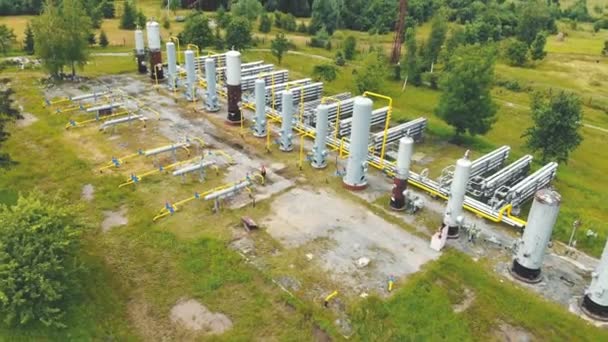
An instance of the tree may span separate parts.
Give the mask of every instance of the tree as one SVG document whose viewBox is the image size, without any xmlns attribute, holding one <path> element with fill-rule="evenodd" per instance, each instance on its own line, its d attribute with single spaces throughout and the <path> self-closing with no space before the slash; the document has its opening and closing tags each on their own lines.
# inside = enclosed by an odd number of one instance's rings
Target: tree
<svg viewBox="0 0 608 342">
<path fill-rule="evenodd" d="M 232 4 L 231 8 L 231 12 L 235 15 L 244 17 L 251 21 L 256 20 L 259 15 L 263 12 L 263 7 L 261 3 L 257 0 L 238 0 L 238 2 Z"/>
<path fill-rule="evenodd" d="M 42 61 L 43 66 L 52 76 L 57 77 L 63 70 L 66 63 L 64 53 L 66 46 L 66 42 L 62 37 L 64 32 L 63 23 L 59 7 L 52 2 L 47 2 L 41 15 L 32 20 L 32 28 L 34 33 L 35 53 Z"/>
<path fill-rule="evenodd" d="M 79 270 L 78 259 L 79 237 L 82 228 L 72 214 L 73 210 L 57 199 L 49 199 L 39 192 L 25 197 L 20 197 L 14 206 L 8 207 L 4 205 L 0 206 L 0 313 L 7 325 L 23 325 L 36 321 L 52 327 L 65 327 L 62 323 L 66 295 L 73 285 Z"/>
<path fill-rule="evenodd" d="M 344 56 L 347 60 L 351 60 L 355 58 L 354 57 L 356 53 L 356 40 L 353 36 L 349 36 L 345 39 L 344 44 Z"/>
<path fill-rule="evenodd" d="M 96 37 L 94 32 L 90 32 L 88 35 L 87 39 L 87 43 L 90 45 L 95 45 L 97 42 Z"/>
<path fill-rule="evenodd" d="M 340 66 L 344 66 L 346 63 L 346 61 L 342 52 L 343 51 L 338 51 L 336 55 L 335 62 L 336 65 Z"/>
<path fill-rule="evenodd" d="M 429 35 L 427 47 L 424 51 L 425 51 L 426 67 L 430 68 L 432 64 L 436 63 L 445 40 L 448 28 L 447 24 L 447 20 L 444 14 L 440 13 L 433 18 L 432 24 L 431 31 Z"/>
<path fill-rule="evenodd" d="M 607 39 L 604 43 L 604 46 L 602 51 L 602 55 L 607 56 L 608 56 L 608 41 Z"/>
<path fill-rule="evenodd" d="M 88 38 L 91 31 L 91 20 L 86 14 L 85 8 L 80 0 L 63 0 L 60 8 L 52 2 L 46 2 L 44 12 L 39 16 L 33 19 L 32 28 L 34 33 L 35 51 L 38 56 L 42 61 L 45 68 L 55 77 L 60 74 L 65 66 L 71 67 L 72 75 L 75 75 L 77 66 L 81 67 L 85 65 L 88 59 Z"/>
<path fill-rule="evenodd" d="M 15 40 L 16 37 L 12 28 L 11 30 L 7 25 L 3 24 L 1 25 L 0 26 L 0 51 L 4 54 L 5 54 L 10 51 L 10 50 Z"/>
<path fill-rule="evenodd" d="M 115 16 L 115 9 L 114 2 L 112 1 L 106 0 L 102 0 L 102 1 L 99 5 L 103 18 L 110 19 L 114 18 Z"/>
<path fill-rule="evenodd" d="M 336 29 L 337 29 L 339 25 L 340 15 L 339 8 L 337 0 L 314 0 L 312 7 L 312 16 L 311 27 L 315 32 L 319 30 L 324 27 L 331 36 Z"/>
<path fill-rule="evenodd" d="M 381 92 L 387 73 L 386 67 L 387 63 L 386 58 L 383 54 L 381 49 L 375 49 L 365 58 L 363 65 L 363 70 L 357 72 L 355 76 L 355 82 L 358 92 L 363 93 L 364 91 Z"/>
<path fill-rule="evenodd" d="M 272 25 L 272 21 L 269 15 L 265 13 L 261 16 L 259 26 L 259 31 L 263 33 L 267 33 L 271 31 Z"/>
<path fill-rule="evenodd" d="M 20 111 L 15 108 L 13 95 L 14 93 L 12 89 L 7 87 L 6 89 L 0 89 L 0 113 L 3 113 L 0 116 L 0 147 L 2 142 L 6 141 L 10 135 L 6 130 L 5 132 L 5 126 L 9 123 L 14 121 L 14 120 L 22 118 Z M 9 167 L 12 163 L 10 157 L 7 153 L 0 153 L 0 168 L 4 168 Z"/>
<path fill-rule="evenodd" d="M 420 66 L 418 61 L 417 52 L 417 45 L 416 41 L 415 32 L 413 28 L 408 28 L 405 35 L 406 50 L 406 54 L 404 64 L 406 66 L 407 80 L 416 86 L 420 86 L 422 82 Z"/>
<path fill-rule="evenodd" d="M 66 50 L 64 51 L 66 64 L 71 67 L 73 77 L 76 73 L 76 66 L 83 67 L 86 63 L 88 59 L 87 38 L 91 31 L 91 20 L 86 14 L 85 8 L 80 0 L 62 0 L 62 17 L 64 24 L 65 36 L 61 38 L 65 41 L 65 46 Z"/>
<path fill-rule="evenodd" d="M 476 45 L 459 46 L 449 61 L 440 84 L 443 91 L 438 105 L 435 111 L 436 115 L 455 128 L 457 137 L 467 132 L 472 135 L 487 133 L 495 121 L 496 106 L 491 97 L 491 89 L 494 78 L 494 52 L 487 48 Z"/>
<path fill-rule="evenodd" d="M 241 17 L 237 17 L 232 19 L 226 30 L 226 35 L 225 40 L 228 47 L 233 48 L 238 50 L 242 50 L 250 46 L 252 41 L 251 30 L 250 22 L 246 19 Z"/>
<path fill-rule="evenodd" d="M 274 56 L 278 58 L 278 63 L 280 66 L 282 61 L 283 55 L 289 50 L 290 44 L 290 42 L 285 36 L 283 32 L 277 34 L 275 38 L 271 42 L 271 51 Z"/>
<path fill-rule="evenodd" d="M 124 3 L 123 12 L 120 23 L 120 29 L 133 30 L 137 27 L 138 14 L 136 10 L 134 5 L 132 4 L 131 0 L 125 0 Z"/>
<path fill-rule="evenodd" d="M 337 68 L 334 66 L 330 64 L 323 64 L 319 65 L 316 65 L 313 69 L 313 74 L 316 80 L 323 80 L 329 82 L 334 81 L 337 77 Z"/>
<path fill-rule="evenodd" d="M 147 21 L 147 17 L 145 15 L 142 11 L 138 11 L 137 14 L 137 26 L 142 27 L 142 28 L 146 26 Z"/>
<path fill-rule="evenodd" d="M 220 6 L 217 11 L 216 14 L 217 24 L 218 22 L 219 27 L 223 28 L 227 28 L 231 21 L 231 14 L 227 13 L 224 6 Z"/>
<path fill-rule="evenodd" d="M 545 49 L 546 41 L 546 37 L 544 33 L 543 32 L 539 32 L 536 37 L 534 41 L 533 41 L 530 49 L 530 53 L 532 60 L 541 60 L 545 58 L 546 54 Z"/>
<path fill-rule="evenodd" d="M 526 130 L 523 136 L 527 138 L 526 145 L 534 152 L 540 152 L 541 158 L 543 162 L 554 161 L 567 163 L 568 158 L 570 153 L 579 146 L 583 139 L 580 133 L 580 129 L 582 125 L 582 118 L 581 99 L 575 94 L 561 91 L 557 93 L 545 95 L 541 93 L 535 93 L 532 98 L 531 108 L 534 125 Z"/>
<path fill-rule="evenodd" d="M 512 66 L 522 66 L 526 63 L 527 59 L 528 49 L 527 44 L 516 39 L 514 39 L 508 43 L 505 53 L 505 56 L 508 62 Z"/>
<path fill-rule="evenodd" d="M 33 55 L 34 53 L 34 37 L 31 25 L 28 21 L 24 34 L 24 39 L 23 43 L 24 51 L 29 55 Z"/>
<path fill-rule="evenodd" d="M 213 45 L 215 40 L 211 29 L 209 25 L 209 20 L 203 13 L 195 12 L 186 18 L 183 31 L 178 35 L 181 43 L 184 44 L 192 44 L 196 45 L 200 48 Z"/>
<path fill-rule="evenodd" d="M 103 48 L 107 47 L 109 44 L 109 43 L 108 39 L 104 30 L 101 30 L 99 37 L 99 45 Z"/>
<path fill-rule="evenodd" d="M 556 30 L 555 22 L 548 7 L 544 3 L 535 1 L 530 1 L 524 3 L 521 7 L 518 14 L 519 19 L 517 22 L 516 33 L 518 39 L 530 46 L 539 32 L 547 30 L 546 31 L 552 32 Z"/>
</svg>

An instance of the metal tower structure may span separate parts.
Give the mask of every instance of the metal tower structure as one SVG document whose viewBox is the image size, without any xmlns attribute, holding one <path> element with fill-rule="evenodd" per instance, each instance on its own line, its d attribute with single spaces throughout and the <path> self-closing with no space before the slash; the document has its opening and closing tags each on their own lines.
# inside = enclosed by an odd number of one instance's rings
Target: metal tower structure
<svg viewBox="0 0 608 342">
<path fill-rule="evenodd" d="M 399 62 L 401 53 L 401 48 L 404 39 L 405 19 L 407 15 L 408 5 L 408 0 L 400 0 L 399 11 L 399 16 L 395 28 L 393 47 L 391 57 L 391 61 L 394 65 Z"/>
</svg>

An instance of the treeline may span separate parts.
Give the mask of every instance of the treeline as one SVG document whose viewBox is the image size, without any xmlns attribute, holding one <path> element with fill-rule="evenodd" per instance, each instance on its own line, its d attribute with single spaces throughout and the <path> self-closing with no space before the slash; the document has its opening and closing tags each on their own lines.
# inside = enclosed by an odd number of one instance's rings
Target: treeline
<svg viewBox="0 0 608 342">
<path fill-rule="evenodd" d="M 45 0 L 0 0 L 0 15 L 21 15 L 25 14 L 32 15 L 37 15 L 43 12 Z M 99 26 L 103 18 L 113 18 L 115 13 L 114 0 L 80 0 L 84 6 L 88 15 L 92 20 L 95 27 Z M 54 3 L 59 6 L 62 2 L 58 0 Z"/>
</svg>

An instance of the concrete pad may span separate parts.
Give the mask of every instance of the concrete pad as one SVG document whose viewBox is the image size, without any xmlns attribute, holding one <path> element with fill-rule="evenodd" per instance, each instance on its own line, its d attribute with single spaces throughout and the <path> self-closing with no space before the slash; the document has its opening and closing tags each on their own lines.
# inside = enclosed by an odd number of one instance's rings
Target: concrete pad
<svg viewBox="0 0 608 342">
<path fill-rule="evenodd" d="M 289 249 L 322 240 L 329 240 L 331 243 L 319 243 L 319 257 L 314 260 L 336 280 L 356 290 L 375 290 L 383 294 L 389 276 L 402 277 L 418 271 L 423 264 L 439 257 L 440 253 L 431 250 L 428 246 L 428 242 L 403 230 L 399 227 L 387 222 L 364 207 L 350 202 L 324 190 L 317 192 L 301 189 L 294 189 L 275 199 L 272 205 L 273 215 L 267 218 L 264 223 L 267 227 L 270 234 Z M 362 257 L 370 258 L 370 265 L 364 268 L 358 268 L 357 261 Z"/>
</svg>

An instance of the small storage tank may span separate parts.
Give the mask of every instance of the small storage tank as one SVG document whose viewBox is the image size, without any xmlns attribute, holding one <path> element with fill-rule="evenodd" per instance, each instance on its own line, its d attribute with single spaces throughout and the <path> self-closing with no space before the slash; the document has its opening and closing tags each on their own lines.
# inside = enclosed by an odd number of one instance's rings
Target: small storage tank
<svg viewBox="0 0 608 342">
<path fill-rule="evenodd" d="M 160 34 L 160 26 L 156 21 L 151 21 L 146 24 L 147 29 L 148 45 L 150 64 L 150 76 L 152 80 L 157 81 L 164 79 L 164 75 L 162 63 L 161 41 Z"/>
<path fill-rule="evenodd" d="M 146 24 L 147 30 L 148 45 L 148 49 L 151 51 L 159 51 L 161 50 L 160 27 L 159 23 L 154 21 L 151 21 Z"/>
<path fill-rule="evenodd" d="M 228 93 L 228 112 L 227 123 L 232 124 L 240 124 L 242 117 L 240 106 L 241 98 L 241 54 L 237 51 L 230 51 L 226 53 L 226 76 L 227 82 L 226 82 Z"/>
<path fill-rule="evenodd" d="M 350 140 L 349 156 L 346 170 L 346 174 L 343 178 L 343 185 L 347 188 L 353 190 L 361 190 L 367 188 L 367 177 L 366 179 L 369 138 L 373 105 L 373 101 L 366 97 L 357 96 L 354 100 L 353 119 Z"/>
<path fill-rule="evenodd" d="M 557 192 L 550 189 L 542 189 L 535 194 L 533 202 L 522 237 L 517 241 L 511 273 L 514 277 L 525 282 L 534 283 L 541 281 L 541 268 L 546 249 L 550 241 L 553 228 L 557 219 L 558 214 L 561 201 L 561 197 Z"/>
<path fill-rule="evenodd" d="M 293 126 L 293 116 L 294 112 L 293 103 L 293 95 L 292 91 L 287 90 L 282 93 L 282 125 L 280 135 L 279 145 L 279 149 L 284 152 L 289 152 L 293 150 L 293 142 L 292 144 L 293 136 L 292 128 Z"/>
<path fill-rule="evenodd" d="M 194 51 L 190 50 L 187 50 L 184 52 L 185 60 L 186 75 L 187 81 L 186 87 L 187 91 L 186 96 L 190 101 L 196 101 L 196 92 L 197 86 L 196 88 L 197 79 L 195 63 L 195 58 Z"/>
<path fill-rule="evenodd" d="M 451 185 L 450 194 L 444 216 L 443 224 L 448 227 L 448 238 L 455 239 L 459 237 L 459 229 L 464 223 L 463 206 L 466 193 L 466 189 L 471 170 L 472 162 L 468 159 L 469 151 L 467 151 L 464 157 L 457 161 Z"/>
<path fill-rule="evenodd" d="M 139 29 L 138 29 L 136 30 L 135 31 L 135 52 L 137 56 L 143 55 L 145 54 L 144 37 L 143 31 Z"/>
<path fill-rule="evenodd" d="M 205 105 L 206 111 L 211 112 L 215 112 L 219 111 L 220 107 L 218 101 L 216 82 L 216 73 L 215 60 L 212 58 L 205 58 L 205 74 L 207 86 L 206 93 L 205 101 Z"/>
<path fill-rule="evenodd" d="M 314 144 L 312 152 L 311 164 L 313 168 L 321 169 L 327 167 L 327 162 L 326 158 L 328 153 L 327 152 L 326 144 L 328 132 L 328 120 L 329 108 L 326 104 L 321 104 L 317 107 L 316 116 L 316 131 Z"/>
<path fill-rule="evenodd" d="M 585 295 L 583 299 L 582 306 L 583 311 L 589 316 L 597 320 L 604 321 L 608 321 L 608 241 L 607 241 L 599 263 L 596 269 L 591 275 L 592 279 L 589 288 L 585 291 Z"/>
<path fill-rule="evenodd" d="M 178 74 L 177 76 L 176 54 L 176 50 L 174 42 L 169 42 L 166 44 L 167 60 L 167 64 L 168 64 L 167 68 L 168 72 L 169 88 L 171 90 L 175 90 L 177 86 Z"/>
<path fill-rule="evenodd" d="M 254 90 L 256 111 L 255 115 L 254 136 L 259 137 L 265 137 L 267 134 L 266 124 L 267 126 L 266 117 L 266 96 L 265 83 L 264 79 L 257 79 L 255 82 L 255 88 Z"/>
<path fill-rule="evenodd" d="M 139 73 L 143 74 L 147 73 L 147 67 L 145 57 L 146 51 L 145 53 L 144 38 L 144 34 L 142 30 L 138 29 L 135 32 L 135 52 L 137 64 L 137 68 Z"/>
<path fill-rule="evenodd" d="M 403 194 L 407 187 L 407 183 L 413 150 L 414 140 L 408 136 L 399 139 L 399 145 L 397 163 L 395 171 L 394 182 L 391 199 L 390 200 L 390 208 L 394 210 L 404 210 L 406 204 L 404 194 Z"/>
</svg>

